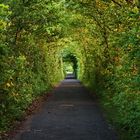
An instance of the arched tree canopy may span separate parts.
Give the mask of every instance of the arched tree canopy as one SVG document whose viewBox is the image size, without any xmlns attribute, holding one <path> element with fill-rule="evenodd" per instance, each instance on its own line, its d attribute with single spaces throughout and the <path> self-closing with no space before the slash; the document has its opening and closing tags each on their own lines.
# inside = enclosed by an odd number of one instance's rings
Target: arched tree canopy
<svg viewBox="0 0 140 140">
<path fill-rule="evenodd" d="M 68 61 L 73 63 L 73 68 L 76 74 L 77 78 L 81 80 L 87 87 L 95 91 L 107 109 L 116 110 L 113 112 L 112 121 L 124 130 L 127 129 L 131 135 L 138 139 L 140 128 L 140 88 L 139 84 L 140 80 L 140 73 L 139 69 L 140 65 L 140 21 L 140 0 L 134 0 L 60 0 L 1 0 L 0 9 L 0 76 L 0 131 L 5 132 L 14 120 L 20 119 L 28 105 L 44 91 L 48 90 L 57 83 L 64 78 L 64 72 L 63 68 L 64 62 Z"/>
</svg>

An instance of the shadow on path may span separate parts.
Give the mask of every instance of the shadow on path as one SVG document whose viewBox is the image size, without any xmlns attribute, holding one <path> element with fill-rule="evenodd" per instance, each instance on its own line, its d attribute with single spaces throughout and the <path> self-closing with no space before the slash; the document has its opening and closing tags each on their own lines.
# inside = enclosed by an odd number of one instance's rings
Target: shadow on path
<svg viewBox="0 0 140 140">
<path fill-rule="evenodd" d="M 116 134 L 112 129 L 106 122 L 103 117 L 101 112 L 95 100 L 88 92 L 85 87 L 82 86 L 78 80 L 72 78 L 72 75 L 67 77 L 65 80 L 61 82 L 60 86 L 54 89 L 52 93 L 52 95 L 49 100 L 46 101 L 41 111 L 34 115 L 30 119 L 25 122 L 27 125 L 26 129 L 19 133 L 14 139 L 15 140 L 117 140 L 117 138 Z"/>
</svg>

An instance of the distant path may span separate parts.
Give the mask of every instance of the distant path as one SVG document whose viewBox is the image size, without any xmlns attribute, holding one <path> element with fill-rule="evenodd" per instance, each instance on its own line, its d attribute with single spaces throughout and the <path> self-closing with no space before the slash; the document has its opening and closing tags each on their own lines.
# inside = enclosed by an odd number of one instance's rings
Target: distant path
<svg viewBox="0 0 140 140">
<path fill-rule="evenodd" d="M 52 93 L 52 95 L 49 100 L 47 100 L 41 110 L 31 118 L 25 122 L 26 127 L 24 131 L 20 132 L 14 139 L 15 140 L 117 140 L 116 134 L 115 133 L 109 126 L 104 119 L 100 110 L 96 102 L 88 92 L 80 83 L 79 81 L 74 79 L 70 76 L 61 83 L 59 87 L 55 88 Z"/>
</svg>

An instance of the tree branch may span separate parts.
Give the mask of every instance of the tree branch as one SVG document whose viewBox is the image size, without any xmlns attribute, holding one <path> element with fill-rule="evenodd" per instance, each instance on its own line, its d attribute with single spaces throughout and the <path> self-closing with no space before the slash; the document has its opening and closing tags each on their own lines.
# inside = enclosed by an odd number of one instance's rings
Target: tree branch
<svg viewBox="0 0 140 140">
<path fill-rule="evenodd" d="M 111 1 L 113 2 L 119 6 L 121 7 L 122 5 L 114 0 Z"/>
</svg>

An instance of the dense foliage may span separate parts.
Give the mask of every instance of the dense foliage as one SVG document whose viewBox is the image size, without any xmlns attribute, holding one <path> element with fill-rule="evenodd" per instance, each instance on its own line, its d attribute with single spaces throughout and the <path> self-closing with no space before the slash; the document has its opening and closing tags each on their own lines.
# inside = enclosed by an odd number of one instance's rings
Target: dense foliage
<svg viewBox="0 0 140 140">
<path fill-rule="evenodd" d="M 118 1 L 110 0 L 106 1 L 100 0 L 93 1 L 87 0 L 81 0 L 78 7 L 76 9 L 81 15 L 77 18 L 79 23 L 80 19 L 82 22 L 80 25 L 78 22 L 77 32 L 75 36 L 76 39 L 78 35 L 78 40 L 80 40 L 82 64 L 81 75 L 80 79 L 89 87 L 95 90 L 96 92 L 101 98 L 105 107 L 109 109 L 112 121 L 116 123 L 120 128 L 125 129 L 130 133 L 130 136 L 133 136 L 137 139 L 139 139 L 140 125 L 140 85 L 139 87 L 140 79 L 139 70 L 140 62 L 139 64 L 140 56 L 140 21 L 139 23 L 140 16 L 140 12 L 139 5 L 138 1 Z M 130 139 L 129 135 L 126 139 Z"/>
<path fill-rule="evenodd" d="M 139 139 L 140 125 L 140 89 L 139 85 L 140 81 L 139 69 L 140 65 L 140 11 L 140 2 L 136 0 L 80 0 L 76 1 L 72 0 L 63 0 L 59 1 L 55 0 L 11 0 L 10 2 L 6 1 L 1 2 L 0 7 L 0 61 L 0 115 L 0 131 L 5 131 L 12 121 L 20 118 L 24 111 L 31 102 L 44 91 L 46 91 L 56 83 L 63 78 L 63 65 L 62 58 L 73 64 L 74 72 L 78 74 L 78 78 L 86 85 L 97 93 L 107 110 L 111 111 L 110 115 L 112 120 L 118 127 L 128 131 L 135 139 Z"/>
<path fill-rule="evenodd" d="M 62 67 L 61 69 L 62 62 L 61 58 L 59 54 L 59 45 L 57 45 L 58 40 L 61 36 L 60 25 L 56 23 L 59 22 L 59 12 L 61 8 L 61 3 L 53 1 L 40 1 L 36 0 L 32 1 L 13 0 L 13 1 L 4 3 L 0 5 L 0 11 L 1 16 L 0 23 L 0 35 L 1 39 L 0 46 L 0 78 L 0 130 L 2 131 L 6 130 L 8 126 L 10 126 L 12 121 L 16 119 L 20 119 L 24 111 L 33 100 L 39 95 L 43 92 L 49 89 L 58 81 L 63 78 Z"/>
</svg>

